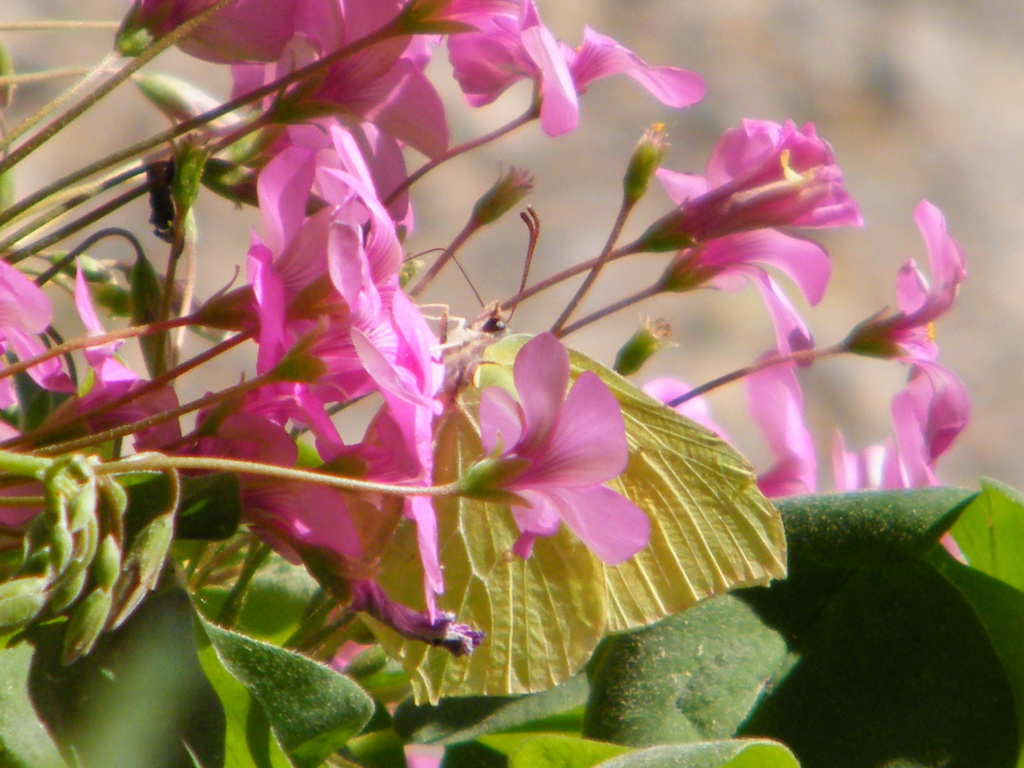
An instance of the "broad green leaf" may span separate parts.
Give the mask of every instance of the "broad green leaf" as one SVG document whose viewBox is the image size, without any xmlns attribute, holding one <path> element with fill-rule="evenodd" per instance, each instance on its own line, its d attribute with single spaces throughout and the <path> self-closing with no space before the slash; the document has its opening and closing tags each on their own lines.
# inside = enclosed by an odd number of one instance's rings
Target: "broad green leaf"
<svg viewBox="0 0 1024 768">
<path fill-rule="evenodd" d="M 509 768 L 589 768 L 600 764 L 609 759 L 630 751 L 629 747 L 560 734 L 542 734 L 510 739 L 506 737 L 487 736 L 480 739 L 483 744 L 509 756 Z"/>
<path fill-rule="evenodd" d="M 1019 590 L 1024 590 L 1024 559 L 1021 555 L 1024 550 L 1024 496 L 1019 492 L 1001 483 L 991 480 L 983 480 L 981 484 L 982 490 L 966 509 L 950 531 L 971 567 L 996 578 Z"/>
<path fill-rule="evenodd" d="M 555 731 L 578 733 L 581 726 L 582 707 L 586 702 L 589 690 L 586 676 L 581 673 L 555 687 L 536 694 L 522 696 L 460 697 L 445 699 L 436 706 L 417 706 L 408 701 L 402 703 L 394 713 L 394 727 L 399 734 L 410 741 L 421 743 L 453 744 L 468 741 L 488 733 Z"/>
<path fill-rule="evenodd" d="M 27 692 L 29 668 L 33 653 L 32 645 L 23 643 L 0 651 L 0 764 L 12 768 L 64 768 L 64 764 L 48 732 L 33 708 Z"/>
<path fill-rule="evenodd" d="M 974 491 L 950 487 L 932 487 L 900 491 L 868 491 L 800 496 L 777 500 L 776 504 L 784 519 L 791 557 L 831 567 L 859 567 L 888 563 L 899 557 L 919 557 L 927 553 L 977 495 Z"/>
<path fill-rule="evenodd" d="M 800 768 L 800 764 L 793 755 L 784 745 L 770 741 L 745 739 L 728 741 L 659 746 L 628 753 L 601 763 L 602 768 Z"/>
<path fill-rule="evenodd" d="M 329 668 L 298 654 L 210 624 L 196 614 L 205 635 L 209 640 L 220 664 L 245 690 L 260 707 L 281 746 L 297 766 L 316 766 L 341 747 L 366 724 L 373 712 L 373 702 L 354 682 Z"/>
<path fill-rule="evenodd" d="M 583 734 L 588 737 L 637 746 L 731 738 L 746 719 L 773 679 L 780 677 L 795 661 L 782 636 L 765 625 L 750 606 L 732 593 L 706 601 L 683 613 L 641 629 L 606 638 L 588 668 L 592 690 L 585 716 Z"/>
<path fill-rule="evenodd" d="M 629 561 L 613 568 L 602 564 L 564 527 L 553 537 L 538 539 L 531 559 L 523 561 L 510 555 L 518 532 L 507 505 L 451 498 L 436 500 L 441 560 L 445 568 L 446 593 L 437 600 L 440 608 L 488 634 L 484 644 L 467 658 L 453 659 L 447 652 L 403 639 L 378 624 L 371 624 L 387 650 L 401 661 L 410 675 L 417 701 L 436 701 L 443 696 L 534 692 L 553 686 L 580 670 L 604 634 L 650 623 L 734 587 L 763 583 L 785 575 L 785 541 L 778 511 L 759 493 L 751 467 L 720 439 L 643 394 L 612 371 L 575 353 L 571 356 L 573 375 L 592 369 L 607 383 L 623 408 L 631 459 L 623 475 L 610 484 L 647 512 L 652 522 L 651 544 Z M 482 454 L 478 431 L 470 415 L 452 407 L 438 428 L 435 463 L 437 483 L 453 481 Z M 411 524 L 398 530 L 392 549 L 383 558 L 379 580 L 393 599 L 423 608 L 422 574 Z M 489 348 L 482 370 L 487 384 L 507 380 L 523 337 L 512 337 Z M 464 393 L 463 403 L 471 412 L 479 391 L 471 388 Z"/>
<path fill-rule="evenodd" d="M 991 576 L 960 564 L 947 555 L 941 555 L 940 571 L 968 600 L 984 627 L 1007 676 L 1014 697 L 1018 734 L 1018 751 L 1017 766 L 1024 766 L 1024 716 L 1024 593 Z"/>
</svg>

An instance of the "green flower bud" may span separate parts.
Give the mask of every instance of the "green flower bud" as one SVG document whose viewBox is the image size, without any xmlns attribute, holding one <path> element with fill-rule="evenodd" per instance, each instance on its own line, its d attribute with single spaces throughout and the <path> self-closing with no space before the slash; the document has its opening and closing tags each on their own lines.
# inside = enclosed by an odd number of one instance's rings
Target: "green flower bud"
<svg viewBox="0 0 1024 768">
<path fill-rule="evenodd" d="M 122 551 L 114 536 L 108 534 L 101 540 L 91 567 L 93 577 L 98 587 L 109 590 L 113 588 L 121 571 Z"/>
<path fill-rule="evenodd" d="M 75 559 L 60 576 L 52 588 L 49 603 L 49 607 L 54 614 L 59 614 L 75 602 L 81 595 L 89 575 L 88 563 Z"/>
<path fill-rule="evenodd" d="M 110 621 L 110 629 L 116 629 L 129 617 L 148 592 L 157 585 L 173 537 L 174 527 L 174 508 L 149 521 L 134 537 L 125 555 L 120 575 L 114 588 L 113 605 Z"/>
<path fill-rule="evenodd" d="M 98 501 L 98 493 L 95 478 L 90 476 L 71 498 L 69 504 L 69 526 L 72 531 L 78 531 L 88 525 L 88 520 L 96 520 Z"/>
<path fill-rule="evenodd" d="M 631 157 L 623 181 L 623 193 L 626 200 L 631 203 L 635 203 L 646 193 L 655 172 L 660 166 L 669 146 L 666 140 L 665 127 L 663 123 L 654 123 L 637 144 Z"/>
<path fill-rule="evenodd" d="M 44 576 L 20 578 L 0 583 L 0 632 L 8 632 L 21 627 L 31 621 L 41 612 L 48 602 L 49 578 Z"/>
<path fill-rule="evenodd" d="M 614 365 L 614 370 L 624 376 L 629 376 L 639 371 L 646 361 L 663 348 L 669 344 L 668 339 L 671 329 L 668 323 L 661 319 L 657 319 L 652 321 L 648 319 L 621 348 L 617 354 Z"/>
<path fill-rule="evenodd" d="M 533 179 L 530 173 L 524 169 L 512 167 L 477 201 L 472 212 L 468 229 L 477 229 L 495 221 L 520 202 L 533 188 Z"/>
<path fill-rule="evenodd" d="M 107 623 L 112 603 L 111 592 L 101 589 L 93 589 L 77 607 L 71 616 L 65 633 L 62 657 L 62 663 L 67 666 L 91 651 Z"/>
</svg>

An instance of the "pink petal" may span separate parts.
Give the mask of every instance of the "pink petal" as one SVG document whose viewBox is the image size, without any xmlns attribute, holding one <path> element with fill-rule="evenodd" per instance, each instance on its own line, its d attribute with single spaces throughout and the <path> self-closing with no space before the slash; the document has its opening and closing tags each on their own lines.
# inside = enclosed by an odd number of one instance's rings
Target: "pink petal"
<svg viewBox="0 0 1024 768">
<path fill-rule="evenodd" d="M 500 442 L 503 451 L 511 450 L 520 441 L 522 434 L 522 412 L 519 405 L 509 393 L 499 387 L 489 387 L 481 393 L 479 412 L 480 427 L 482 444 L 485 452 L 490 455 Z"/>
<path fill-rule="evenodd" d="M 817 466 L 814 441 L 804 421 L 802 393 L 795 374 L 795 366 L 790 364 L 769 367 L 746 377 L 746 388 L 749 409 L 753 420 L 761 431 L 776 462 L 771 469 L 759 476 L 758 483 L 764 495 L 771 497 L 805 494 L 815 492 Z"/>
<path fill-rule="evenodd" d="M 544 442 L 557 423 L 569 380 L 569 357 L 565 348 L 551 333 L 543 333 L 530 340 L 519 352 L 515 360 L 513 373 L 516 390 L 525 416 L 524 444 L 520 449 L 520 454 L 533 452 Z"/>
<path fill-rule="evenodd" d="M 711 417 L 709 403 L 705 397 L 700 396 L 687 400 L 674 408 L 677 412 L 694 422 L 703 426 L 728 442 L 731 442 L 721 427 Z M 664 403 L 668 403 L 692 391 L 692 386 L 679 380 L 666 377 L 655 379 L 646 383 L 642 388 L 645 393 L 657 400 Z"/>
<path fill-rule="evenodd" d="M 681 206 L 689 200 L 705 194 L 708 190 L 708 181 L 703 175 L 681 173 L 660 167 L 655 173 L 670 198 L 676 205 Z"/>
<path fill-rule="evenodd" d="M 646 514 L 630 501 L 612 489 L 599 485 L 585 488 L 555 489 L 546 492 L 562 519 L 573 532 L 600 560 L 609 565 L 616 565 L 630 558 L 647 545 L 650 535 L 650 522 Z"/>
<path fill-rule="evenodd" d="M 626 467 L 628 460 L 628 450 L 623 419 L 618 401 L 599 377 L 591 372 L 583 372 L 578 377 L 565 401 L 556 426 L 539 452 L 528 457 L 535 460 L 535 466 L 528 472 L 529 483 L 535 487 L 579 487 L 601 483 L 618 476 Z M 528 451 L 521 450 L 519 455 L 525 455 Z"/>
<path fill-rule="evenodd" d="M 577 88 L 581 92 L 585 90 L 587 85 L 595 80 L 615 74 L 624 74 L 639 83 L 660 101 L 669 106 L 677 108 L 688 107 L 703 98 L 706 89 L 703 80 L 693 72 L 668 66 L 651 66 L 613 39 L 597 33 L 588 26 L 584 30 L 584 40 L 572 62 L 572 76 Z"/>
<path fill-rule="evenodd" d="M 546 27 L 539 25 L 522 30 L 522 44 L 540 70 L 539 92 L 541 100 L 540 123 L 545 133 L 550 136 L 558 136 L 575 129 L 579 121 L 579 108 L 576 89 L 567 65 L 554 38 Z"/>
</svg>

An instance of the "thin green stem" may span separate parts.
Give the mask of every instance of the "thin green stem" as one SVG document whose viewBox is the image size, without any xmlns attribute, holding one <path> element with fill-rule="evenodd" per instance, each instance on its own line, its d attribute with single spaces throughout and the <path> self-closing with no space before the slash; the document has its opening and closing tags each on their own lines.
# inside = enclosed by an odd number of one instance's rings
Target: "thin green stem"
<svg viewBox="0 0 1024 768">
<path fill-rule="evenodd" d="M 63 78 L 80 76 L 89 72 L 86 68 L 78 67 L 69 67 L 67 68 L 57 68 L 38 72 L 24 73 L 0 76 L 0 87 L 14 86 L 45 82 Z"/>
<path fill-rule="evenodd" d="M 730 372 L 705 383 L 690 390 L 686 393 L 666 403 L 667 406 L 674 408 L 692 399 L 737 380 L 774 366 L 787 363 L 803 363 L 807 364 L 824 358 L 844 354 L 849 351 L 845 344 L 842 343 L 822 349 L 806 349 L 782 355 L 775 355 L 764 358 L 752 364 Z"/>
<path fill-rule="evenodd" d="M 116 30 L 119 26 L 119 22 L 115 21 L 54 20 L 42 20 L 40 21 L 6 22 L 0 23 L 0 32 L 34 31 L 68 31 L 101 30 L 105 31 Z"/>
<path fill-rule="evenodd" d="M 456 495 L 461 491 L 459 481 L 437 486 L 415 486 L 380 483 L 276 465 L 222 458 L 186 456 L 170 456 L 154 453 L 143 453 L 124 459 L 103 463 L 94 468 L 97 474 L 118 474 L 131 472 L 162 471 L 171 469 L 186 470 L 198 470 L 255 475 L 282 480 L 317 483 L 347 491 L 405 496 L 422 496 L 435 497 Z"/>
<path fill-rule="evenodd" d="M 4 224 L 63 188 L 130 158 L 134 157 L 203 126 L 241 107 L 257 101 L 336 63 L 365 48 L 394 36 L 405 34 L 396 19 L 371 34 L 266 85 L 199 115 L 100 159 L 44 187 L 0 214 L 0 227 Z"/>
<path fill-rule="evenodd" d="M 551 328 L 551 332 L 557 336 L 563 335 L 562 330 L 613 254 L 614 246 L 620 235 L 628 217 L 634 206 L 636 201 L 624 197 L 622 201 L 614 223 L 602 250 L 596 259 L 587 276 Z M 565 334 L 572 331 L 566 329 Z"/>
<path fill-rule="evenodd" d="M 611 304 L 584 317 L 556 331 L 551 330 L 557 337 L 561 338 L 616 312 L 654 296 L 661 292 L 660 282 Z"/>
<path fill-rule="evenodd" d="M 144 172 L 144 166 L 137 166 L 109 176 L 95 183 L 68 189 L 40 216 L 2 240 L 0 244 L 0 254 L 10 251 L 14 245 L 52 221 L 78 206 L 93 200 L 100 194 Z"/>
<path fill-rule="evenodd" d="M 125 229 L 117 227 L 107 227 L 92 234 L 34 279 L 36 285 L 41 287 L 71 264 L 82 253 L 97 242 L 108 237 L 114 237 L 119 236 L 125 238 L 133 248 L 137 259 L 145 255 L 139 239 L 131 232 Z"/>
<path fill-rule="evenodd" d="M 524 289 L 509 299 L 501 303 L 503 310 L 509 310 L 535 295 L 564 281 L 594 268 L 601 257 L 596 257 L 587 261 L 569 267 Z M 608 263 L 633 253 L 620 248 L 612 251 L 604 263 Z"/>
<path fill-rule="evenodd" d="M 21 248 L 11 251 L 5 260 L 10 264 L 15 264 L 65 239 L 75 233 L 106 217 L 106 216 L 146 193 L 148 188 L 147 183 L 136 186 L 51 233 L 40 238 Z"/>
<path fill-rule="evenodd" d="M 78 451 L 139 432 L 179 418 L 184 415 L 210 407 L 229 399 L 237 397 L 276 380 L 274 370 L 234 386 L 209 394 L 173 409 L 156 414 L 142 419 L 81 438 L 70 440 L 40 448 L 38 452 L 45 455 L 54 455 Z"/>
<path fill-rule="evenodd" d="M 385 206 L 392 204 L 396 199 L 416 182 L 428 173 L 451 159 L 497 140 L 535 119 L 539 114 L 539 104 L 533 103 L 528 110 L 514 120 L 490 133 L 449 149 L 437 157 L 430 160 L 410 175 L 386 196 L 383 202 Z"/>
<path fill-rule="evenodd" d="M 26 445 L 39 445 L 49 437 L 65 432 L 76 425 L 96 418 L 118 408 L 128 402 L 141 398 L 150 393 L 167 385 L 172 381 L 197 368 L 231 348 L 251 338 L 256 331 L 244 331 L 208 349 L 165 373 L 118 397 L 87 409 L 73 412 L 64 420 L 46 424 L 31 431 L 11 438 L 0 444 L 4 448 Z"/>
<path fill-rule="evenodd" d="M 216 0 L 213 4 L 192 17 L 168 34 L 156 41 L 73 106 L 47 125 L 0 161 L 0 174 L 12 167 L 40 147 L 124 82 L 159 54 L 188 36 L 196 29 L 234 0 Z M 6 137 L 3 146 L 5 151 L 25 131 L 55 109 L 60 107 L 79 92 L 84 84 L 95 78 L 90 74 L 81 83 L 77 84 L 52 102 L 55 106 L 46 106 L 19 126 Z M 107 66 L 106 58 L 96 69 Z"/>
<path fill-rule="evenodd" d="M 257 571 L 269 557 L 272 551 L 270 547 L 259 541 L 252 541 L 244 562 L 231 590 L 217 615 L 216 623 L 227 628 L 231 628 L 235 625 L 242 608 L 244 595 Z"/>
</svg>

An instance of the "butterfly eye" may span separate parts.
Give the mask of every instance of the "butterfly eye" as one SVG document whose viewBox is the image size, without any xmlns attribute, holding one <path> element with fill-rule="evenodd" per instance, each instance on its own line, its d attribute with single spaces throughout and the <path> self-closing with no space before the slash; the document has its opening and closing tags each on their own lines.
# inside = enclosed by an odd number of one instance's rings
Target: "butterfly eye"
<svg viewBox="0 0 1024 768">
<path fill-rule="evenodd" d="M 480 327 L 480 331 L 489 334 L 496 334 L 504 332 L 507 328 L 507 324 L 505 320 L 498 316 L 492 314 Z"/>
</svg>

